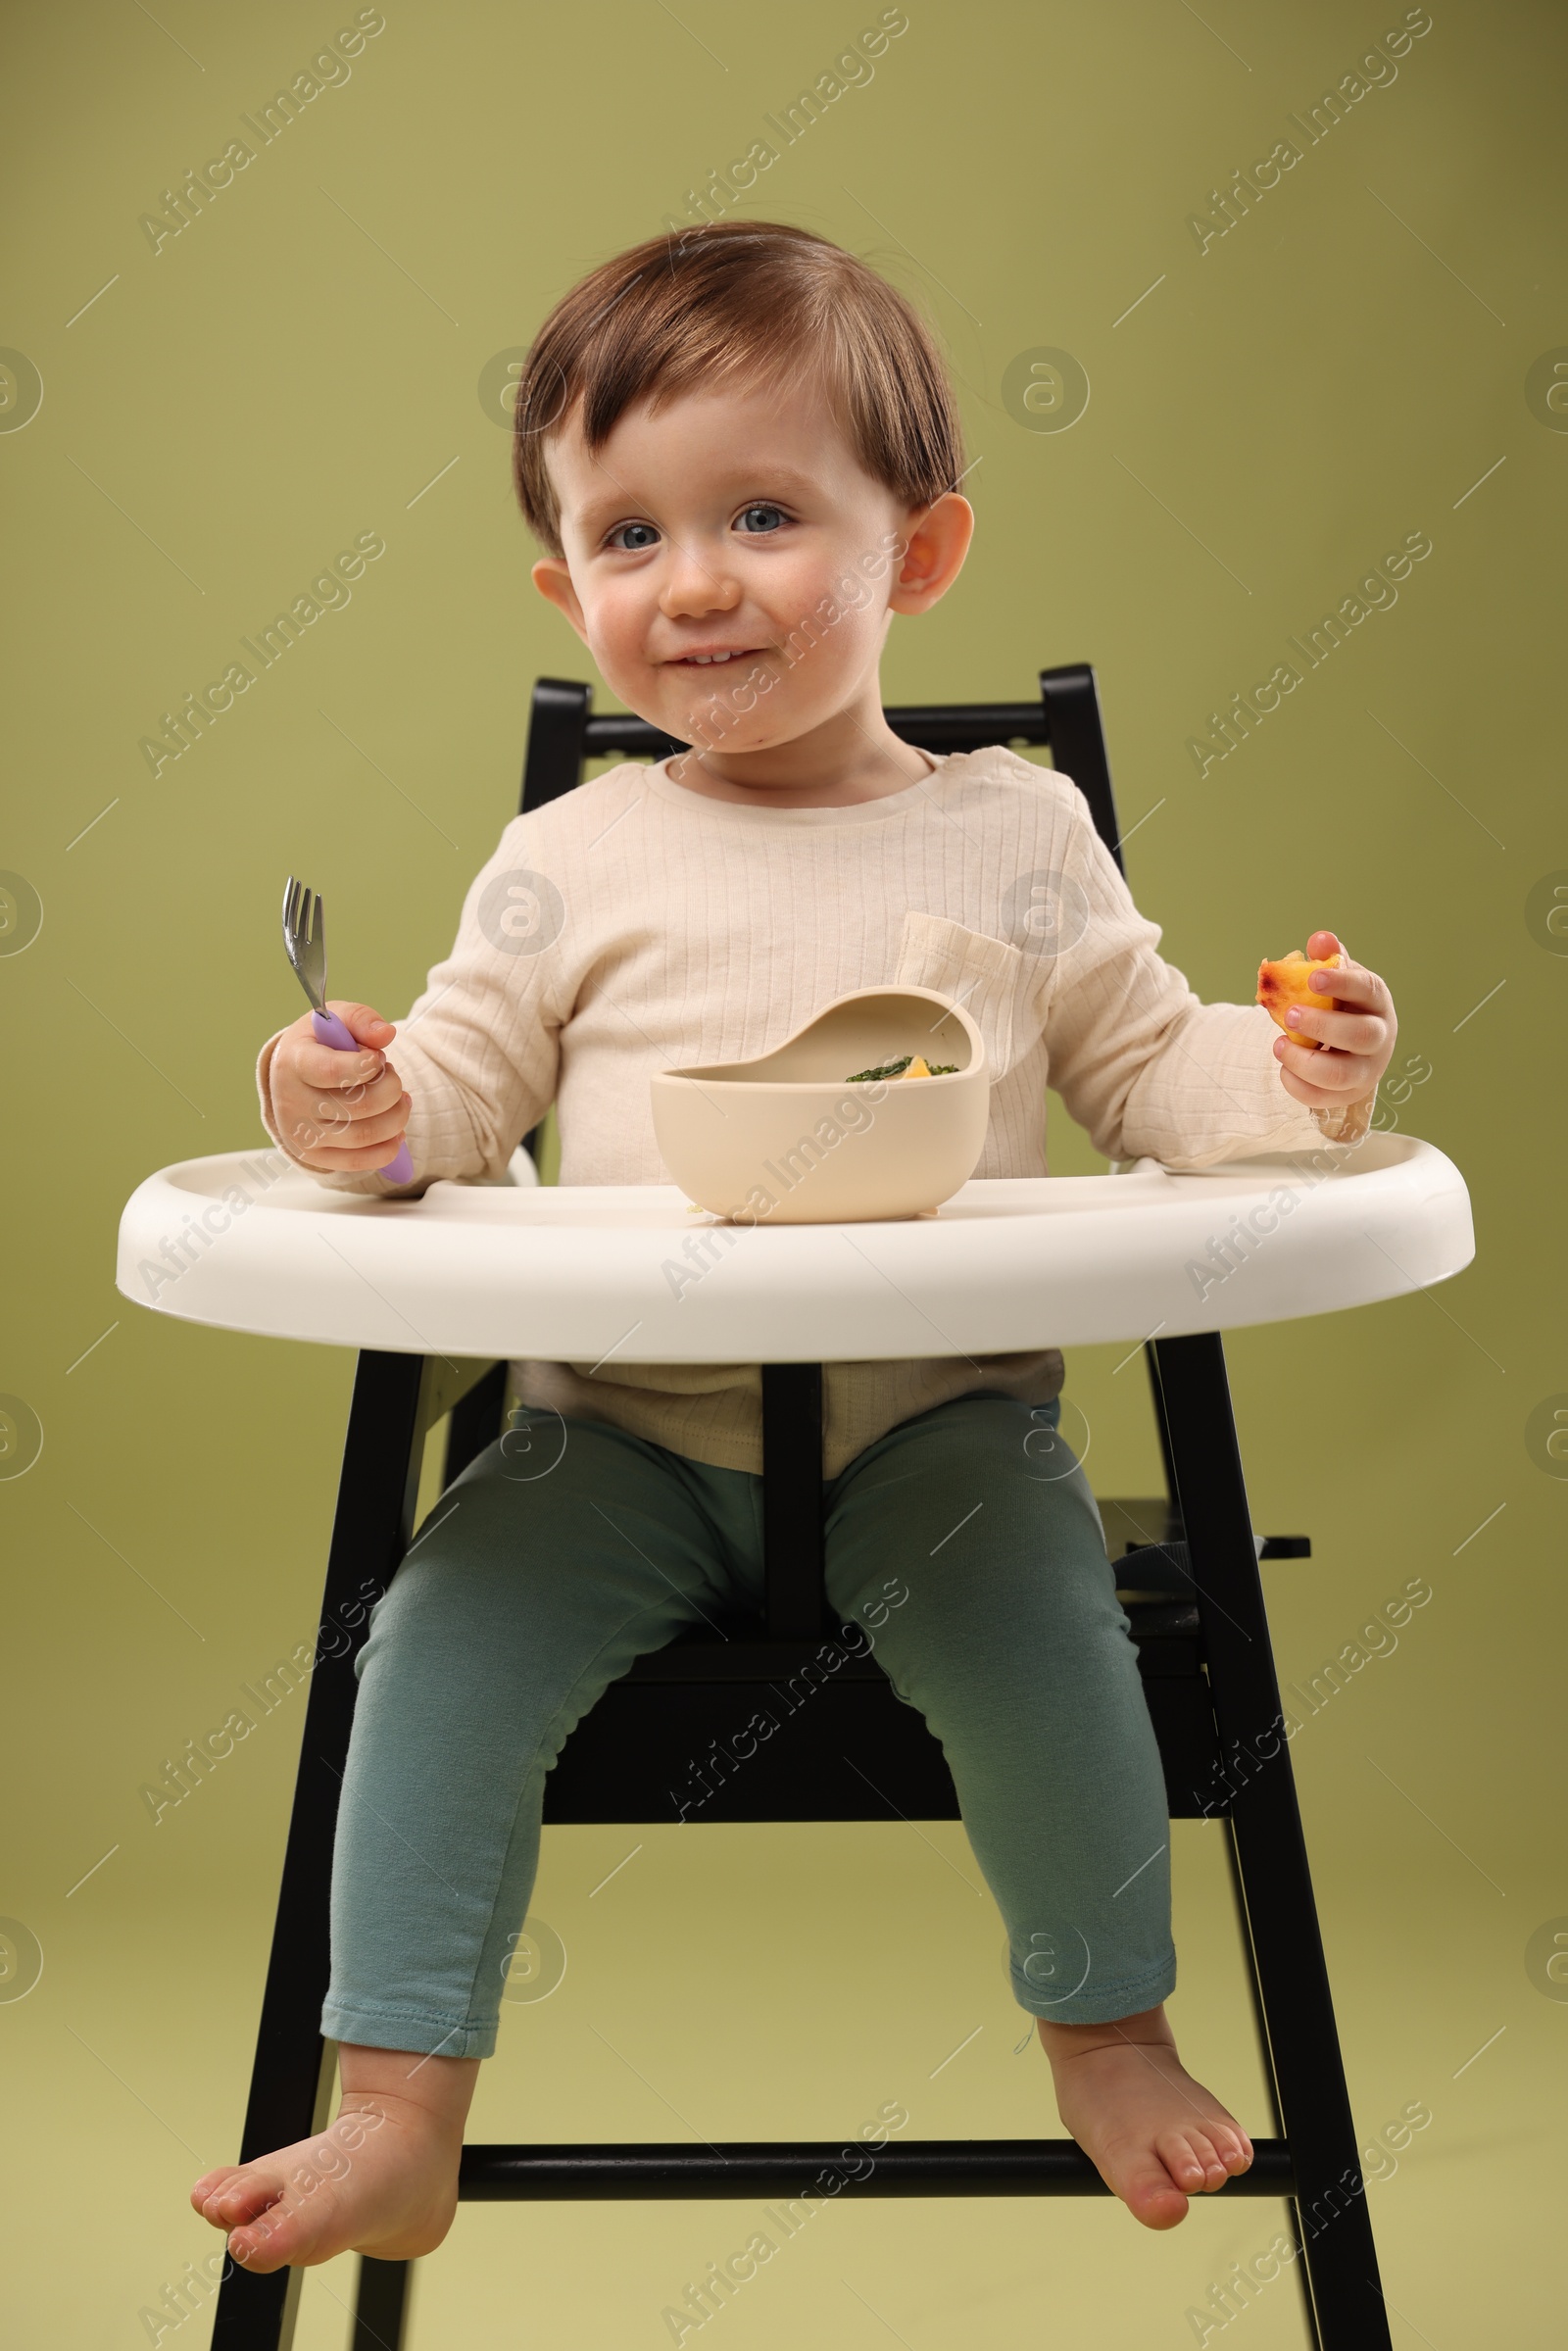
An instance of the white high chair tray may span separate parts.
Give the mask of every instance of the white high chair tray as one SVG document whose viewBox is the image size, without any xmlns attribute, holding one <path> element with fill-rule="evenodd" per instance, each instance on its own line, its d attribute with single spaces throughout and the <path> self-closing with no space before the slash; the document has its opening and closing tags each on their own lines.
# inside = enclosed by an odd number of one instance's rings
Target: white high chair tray
<svg viewBox="0 0 1568 2351">
<path fill-rule="evenodd" d="M 1475 1255 L 1469 1200 L 1460 1172 L 1440 1150 L 1413 1137 L 1372 1134 L 1328 1175 L 1301 1158 L 1254 1157 L 1179 1175 L 1147 1158 L 1107 1177 L 971 1180 L 934 1213 L 893 1222 L 741 1227 L 693 1211 L 676 1186 L 529 1188 L 435 1181 L 417 1200 L 334 1193 L 295 1167 L 274 1176 L 261 1153 L 229 1153 L 179 1162 L 144 1180 L 122 1212 L 116 1285 L 127 1298 L 182 1319 L 258 1334 L 367 1349 L 581 1362 L 704 1363 L 890 1359 L 1001 1352 L 1212 1331 L 1337 1310 L 1425 1288 L 1460 1272 Z M 1209 1250 L 1240 1231 L 1227 1258 Z"/>
</svg>

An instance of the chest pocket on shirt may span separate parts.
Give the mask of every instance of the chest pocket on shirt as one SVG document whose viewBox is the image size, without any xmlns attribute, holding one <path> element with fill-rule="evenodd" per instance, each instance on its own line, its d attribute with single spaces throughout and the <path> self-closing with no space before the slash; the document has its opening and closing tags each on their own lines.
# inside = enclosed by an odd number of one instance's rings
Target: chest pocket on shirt
<svg viewBox="0 0 1568 2351">
<path fill-rule="evenodd" d="M 911 909 L 905 919 L 894 984 L 930 988 L 952 999 L 969 1012 L 984 1038 L 993 1085 L 1005 1074 L 1013 1058 L 1013 1028 L 1025 958 L 1019 950 L 1004 940 L 969 930 L 951 919 Z"/>
</svg>

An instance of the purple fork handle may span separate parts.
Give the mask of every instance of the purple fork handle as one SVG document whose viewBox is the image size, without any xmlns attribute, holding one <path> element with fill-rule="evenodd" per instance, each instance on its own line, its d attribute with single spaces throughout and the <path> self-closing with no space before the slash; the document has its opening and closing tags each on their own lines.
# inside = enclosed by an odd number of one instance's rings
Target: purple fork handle
<svg viewBox="0 0 1568 2351">
<path fill-rule="evenodd" d="M 361 1051 L 360 1043 L 337 1015 L 312 1008 L 313 1028 L 317 1041 L 335 1051 Z M 414 1165 L 406 1141 L 400 1141 L 396 1155 L 387 1165 L 373 1171 L 390 1182 L 403 1185 L 415 1179 Z"/>
</svg>

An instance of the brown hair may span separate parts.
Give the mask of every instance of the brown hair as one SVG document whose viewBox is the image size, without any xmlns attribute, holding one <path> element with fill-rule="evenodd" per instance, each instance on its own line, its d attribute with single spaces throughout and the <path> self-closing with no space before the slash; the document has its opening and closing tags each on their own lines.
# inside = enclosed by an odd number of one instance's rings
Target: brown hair
<svg viewBox="0 0 1568 2351">
<path fill-rule="evenodd" d="M 729 376 L 749 386 L 816 367 L 833 409 L 863 470 L 910 507 L 928 506 L 956 485 L 965 468 L 957 406 L 934 333 L 907 299 L 856 256 L 810 231 L 784 223 L 733 220 L 650 239 L 605 262 L 570 290 L 544 320 L 520 373 L 514 412 L 514 481 L 528 527 L 553 555 L 563 556 L 559 505 L 545 465 L 545 445 L 581 402 L 581 429 L 590 451 L 602 448 L 624 410 L 646 395 L 655 410 L 683 391 Z"/>
</svg>

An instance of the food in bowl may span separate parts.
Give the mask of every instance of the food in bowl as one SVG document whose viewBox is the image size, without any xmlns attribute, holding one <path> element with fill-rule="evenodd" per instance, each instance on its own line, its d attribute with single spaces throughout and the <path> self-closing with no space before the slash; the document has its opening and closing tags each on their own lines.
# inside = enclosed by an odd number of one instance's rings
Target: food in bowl
<svg viewBox="0 0 1568 2351">
<path fill-rule="evenodd" d="M 890 1081 L 903 1077 L 919 1077 L 957 1073 L 958 1064 L 927 1064 L 922 1054 L 906 1055 L 877 1067 L 855 1073 L 846 1079 L 845 1083 Z"/>
</svg>

